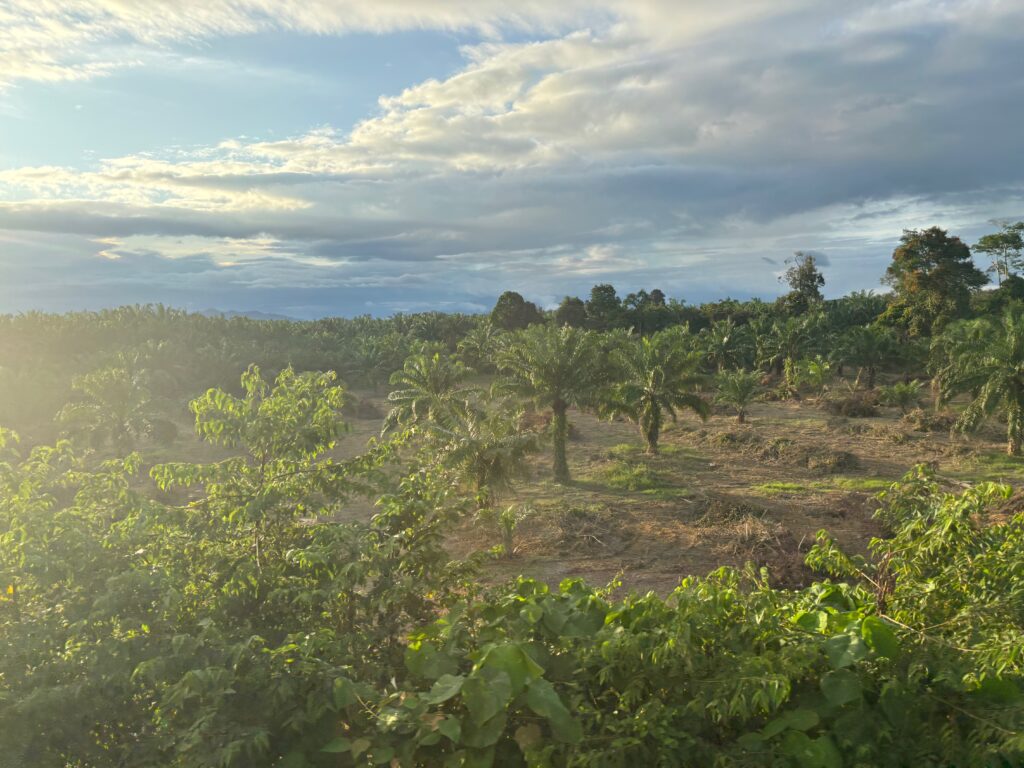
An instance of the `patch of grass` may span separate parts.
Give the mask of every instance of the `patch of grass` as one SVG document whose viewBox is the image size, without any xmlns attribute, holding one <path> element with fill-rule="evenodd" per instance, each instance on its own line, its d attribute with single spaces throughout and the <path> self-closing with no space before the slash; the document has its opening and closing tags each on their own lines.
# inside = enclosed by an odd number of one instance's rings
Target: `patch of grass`
<svg viewBox="0 0 1024 768">
<path fill-rule="evenodd" d="M 640 445 L 632 443 L 620 443 L 611 447 L 608 452 L 610 458 L 621 460 L 627 460 L 634 459 L 642 453 L 643 449 Z"/>
<path fill-rule="evenodd" d="M 1024 457 L 1014 457 L 1002 452 L 992 452 L 977 455 L 974 460 L 972 470 L 969 474 L 972 479 L 996 481 L 1006 478 L 1019 478 L 1024 479 Z"/>
<path fill-rule="evenodd" d="M 752 493 L 765 496 L 777 496 L 794 495 L 806 493 L 812 490 L 807 486 L 799 483 L 787 482 L 774 481 L 752 486 L 750 489 Z"/>
<path fill-rule="evenodd" d="M 838 489 L 871 493 L 875 493 L 886 490 L 891 486 L 894 481 L 890 479 L 875 477 L 850 477 L 838 476 L 814 485 L 823 489 Z"/>
<path fill-rule="evenodd" d="M 645 491 L 663 487 L 665 483 L 658 473 L 646 464 L 636 463 L 629 463 L 620 461 L 614 464 L 602 473 L 602 478 L 609 488 L 627 491 Z"/>
</svg>

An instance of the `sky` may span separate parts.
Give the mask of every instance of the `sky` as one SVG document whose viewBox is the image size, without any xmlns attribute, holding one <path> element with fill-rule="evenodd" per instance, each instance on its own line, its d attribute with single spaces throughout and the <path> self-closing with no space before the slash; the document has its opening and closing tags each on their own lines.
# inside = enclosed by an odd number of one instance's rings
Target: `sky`
<svg viewBox="0 0 1024 768">
<path fill-rule="evenodd" d="M 422 311 L 487 311 L 503 290 L 516 290 L 545 307 L 609 281 L 621 292 L 658 288 L 686 302 L 779 295 L 785 259 L 798 249 L 819 254 L 830 296 L 875 289 L 903 229 L 939 225 L 973 243 L 999 221 L 1024 219 L 1024 0 L 895 0 L 839 3 L 816 0 L 165 0 L 0 0 L 0 312 L 61 311 L 158 302 L 182 308 L 270 312 L 298 318 Z"/>
</svg>

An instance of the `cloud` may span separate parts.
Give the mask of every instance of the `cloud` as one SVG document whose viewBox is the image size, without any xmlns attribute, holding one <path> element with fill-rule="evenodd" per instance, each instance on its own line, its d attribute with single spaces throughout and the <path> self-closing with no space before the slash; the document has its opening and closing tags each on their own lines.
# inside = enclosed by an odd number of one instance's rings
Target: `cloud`
<svg viewBox="0 0 1024 768">
<path fill-rule="evenodd" d="M 489 39 L 464 48 L 465 66 L 448 78 L 427 80 L 380 98 L 378 111 L 347 132 L 325 125 L 285 139 L 228 138 L 212 146 L 109 158 L 89 168 L 17 167 L 0 172 L 0 226 L 48 238 L 69 232 L 91 240 L 90 257 L 113 254 L 126 270 L 155 269 L 153 258 L 203 265 L 201 276 L 238 290 L 281 284 L 310 291 L 316 283 L 438 297 L 462 306 L 483 305 L 506 284 L 542 298 L 584 290 L 589 279 L 655 283 L 690 294 L 777 292 L 775 266 L 797 249 L 828 253 L 830 286 L 862 288 L 874 284 L 901 228 L 935 223 L 972 232 L 989 219 L 1024 212 L 1024 156 L 1019 151 L 1019 127 L 1024 121 L 1024 84 L 1014 66 L 1024 6 L 992 0 L 873 2 L 844 7 L 798 0 L 774 3 L 646 2 L 569 3 L 439 2 L 168 2 L 159 7 L 122 0 L 71 0 L 62 4 L 14 0 L 0 17 L 0 81 L 97 76 L 137 55 L 139 45 L 173 47 L 272 27 L 311 35 L 412 28 L 473 29 Z M 375 306 L 420 300 L 377 297 Z M 2 68 L 6 55 L 32 66 Z"/>
</svg>

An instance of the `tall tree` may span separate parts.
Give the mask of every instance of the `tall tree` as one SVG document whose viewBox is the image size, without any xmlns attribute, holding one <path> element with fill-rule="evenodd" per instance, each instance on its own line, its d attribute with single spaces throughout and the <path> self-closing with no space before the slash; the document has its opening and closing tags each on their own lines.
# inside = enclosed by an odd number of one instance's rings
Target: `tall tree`
<svg viewBox="0 0 1024 768">
<path fill-rule="evenodd" d="M 798 251 L 786 261 L 788 268 L 779 279 L 789 285 L 791 291 L 787 296 L 783 297 L 782 302 L 788 312 L 792 314 L 802 314 L 806 312 L 812 307 L 819 305 L 823 300 L 821 289 L 825 284 L 825 279 L 819 269 L 817 257 L 813 253 Z"/>
<path fill-rule="evenodd" d="M 970 393 L 972 398 L 955 425 L 962 431 L 977 429 L 989 416 L 999 414 L 1005 418 L 1007 427 L 1007 454 L 1019 455 L 1024 444 L 1024 312 L 1019 308 L 1011 308 L 998 320 L 985 319 L 973 322 L 967 333 L 954 332 L 951 343 L 937 345 L 937 350 L 944 356 L 937 361 L 937 381 L 942 401 L 964 392 Z"/>
<path fill-rule="evenodd" d="M 554 456 L 553 471 L 556 482 L 569 482 L 570 476 L 566 453 L 568 434 L 568 407 L 588 404 L 603 379 L 600 363 L 601 358 L 595 337 L 592 333 L 569 327 L 535 326 L 522 332 L 499 353 L 498 368 L 504 375 L 502 388 L 531 399 L 540 408 L 552 408 L 551 430 Z"/>
<path fill-rule="evenodd" d="M 480 507 L 489 506 L 499 494 L 510 489 L 515 480 L 528 476 L 527 457 L 539 448 L 539 435 L 523 426 L 522 413 L 501 407 L 489 410 L 471 406 L 460 411 L 444 424 L 433 424 L 429 431 L 429 445 L 440 463 L 456 471 L 463 480 L 473 486 Z"/>
<path fill-rule="evenodd" d="M 560 326 L 566 325 L 579 328 L 585 327 L 587 323 L 587 311 L 585 302 L 581 299 L 577 297 L 565 296 L 561 303 L 555 311 L 554 318 L 555 323 Z"/>
<path fill-rule="evenodd" d="M 878 368 L 893 357 L 896 345 L 891 332 L 886 328 L 874 324 L 849 328 L 839 339 L 834 357 L 838 362 L 858 366 L 857 384 L 865 383 L 868 389 L 873 389 L 876 383 Z"/>
<path fill-rule="evenodd" d="M 79 398 L 64 407 L 57 417 L 74 435 L 87 436 L 95 448 L 107 444 L 122 455 L 132 450 L 138 440 L 148 432 L 152 425 L 153 412 L 149 389 L 142 384 L 142 373 L 125 366 L 100 369 L 77 377 L 73 381 L 73 387 Z"/>
<path fill-rule="evenodd" d="M 499 298 L 489 317 L 493 325 L 502 330 L 518 330 L 543 321 L 543 315 L 539 308 L 534 303 L 526 301 L 521 294 L 514 291 L 505 291 Z"/>
<path fill-rule="evenodd" d="M 687 353 L 684 347 L 676 342 L 675 336 L 658 333 L 651 337 L 643 337 L 613 352 L 612 359 L 616 368 L 616 381 L 610 388 L 601 410 L 610 415 L 623 415 L 636 423 L 644 440 L 648 454 L 657 454 L 660 435 L 666 414 L 675 422 L 679 409 L 690 409 L 704 420 L 710 414 L 709 403 L 696 393 L 696 388 L 703 378 L 696 372 L 699 361 L 697 355 Z"/>
<path fill-rule="evenodd" d="M 608 284 L 598 284 L 593 287 L 589 298 L 586 303 L 586 310 L 589 327 L 594 330 L 603 331 L 612 329 L 621 326 L 623 319 L 623 312 L 622 303 L 613 285 Z"/>
<path fill-rule="evenodd" d="M 985 253 L 994 261 L 987 271 L 995 273 L 999 284 L 1014 275 L 1024 267 L 1024 221 L 1019 221 L 1015 223 L 1003 223 L 1001 231 L 983 236 L 974 247 L 974 250 Z"/>
<path fill-rule="evenodd" d="M 720 372 L 729 368 L 742 367 L 750 358 L 751 344 L 749 329 L 745 326 L 739 326 L 730 319 L 715 321 L 708 327 L 701 331 L 699 338 L 707 364 L 713 369 Z"/>
<path fill-rule="evenodd" d="M 905 230 L 882 281 L 895 289 L 892 301 L 883 316 L 885 321 L 905 328 L 912 336 L 929 335 L 940 330 L 950 321 L 967 315 L 971 293 L 988 282 L 988 278 L 973 263 L 969 247 L 960 239 L 935 226 L 924 230 Z"/>
</svg>

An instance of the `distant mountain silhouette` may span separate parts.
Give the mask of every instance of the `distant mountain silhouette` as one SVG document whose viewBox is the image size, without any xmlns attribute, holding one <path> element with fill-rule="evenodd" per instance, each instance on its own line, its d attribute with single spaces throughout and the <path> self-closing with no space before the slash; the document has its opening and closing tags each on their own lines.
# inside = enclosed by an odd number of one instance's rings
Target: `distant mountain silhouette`
<svg viewBox="0 0 1024 768">
<path fill-rule="evenodd" d="M 215 308 L 204 309 L 197 313 L 209 317 L 223 317 L 227 318 L 242 317 L 255 320 L 281 320 L 296 321 L 296 318 L 281 314 L 253 311 L 220 310 Z"/>
</svg>

